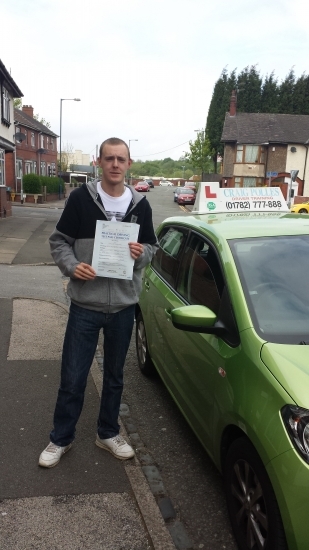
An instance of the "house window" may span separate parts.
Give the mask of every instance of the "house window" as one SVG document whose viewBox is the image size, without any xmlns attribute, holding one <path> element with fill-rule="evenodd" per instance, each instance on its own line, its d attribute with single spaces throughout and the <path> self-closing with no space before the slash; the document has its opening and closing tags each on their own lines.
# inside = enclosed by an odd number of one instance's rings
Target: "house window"
<svg viewBox="0 0 309 550">
<path fill-rule="evenodd" d="M 32 163 L 30 162 L 26 162 L 25 165 L 25 172 L 26 174 L 30 174 L 32 171 L 31 169 L 32 165 L 31 167 Z"/>
<path fill-rule="evenodd" d="M 4 86 L 2 89 L 2 118 L 8 123 L 10 123 L 10 99 L 9 94 L 6 88 Z"/>
<path fill-rule="evenodd" d="M 5 154 L 4 150 L 0 149 L 0 186 L 3 185 L 5 185 Z"/>
<path fill-rule="evenodd" d="M 22 173 L 23 166 L 22 161 L 21 159 L 17 159 L 16 162 L 16 177 L 20 179 L 21 179 L 23 172 Z"/>
<path fill-rule="evenodd" d="M 243 180 L 243 187 L 256 187 L 256 178 L 248 177 L 244 177 Z"/>
<path fill-rule="evenodd" d="M 45 176 L 46 174 L 46 164 L 45 162 L 41 162 L 41 175 Z"/>
<path fill-rule="evenodd" d="M 40 143 L 40 148 L 44 148 L 44 135 L 41 135 L 40 137 L 41 145 Z"/>
<path fill-rule="evenodd" d="M 234 186 L 237 187 L 260 187 L 265 185 L 265 183 L 264 178 L 244 177 L 234 177 Z"/>
<path fill-rule="evenodd" d="M 33 169 L 32 173 L 37 174 L 37 163 L 35 160 L 33 163 Z"/>
<path fill-rule="evenodd" d="M 31 146 L 34 147 L 35 147 L 35 137 L 34 132 L 31 132 Z"/>
<path fill-rule="evenodd" d="M 236 163 L 247 163 L 251 164 L 255 163 L 264 164 L 265 162 L 265 149 L 263 146 L 255 145 L 249 145 L 237 144 L 236 157 Z"/>
<path fill-rule="evenodd" d="M 24 131 L 25 137 L 25 144 L 28 145 L 28 133 L 25 129 Z"/>
<path fill-rule="evenodd" d="M 46 140 L 46 149 L 50 148 L 49 147 L 49 137 L 47 137 Z"/>
<path fill-rule="evenodd" d="M 54 140 L 52 137 L 50 141 L 51 145 L 51 149 L 54 150 Z"/>
</svg>

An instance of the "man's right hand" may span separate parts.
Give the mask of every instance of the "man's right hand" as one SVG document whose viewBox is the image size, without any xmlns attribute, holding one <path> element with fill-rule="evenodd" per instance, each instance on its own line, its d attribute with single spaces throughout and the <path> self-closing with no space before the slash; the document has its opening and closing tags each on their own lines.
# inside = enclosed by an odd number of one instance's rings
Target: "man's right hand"
<svg viewBox="0 0 309 550">
<path fill-rule="evenodd" d="M 74 278 L 76 278 L 84 280 L 92 280 L 96 277 L 96 273 L 94 269 L 89 265 L 85 263 L 81 263 L 77 265 L 73 274 Z"/>
</svg>

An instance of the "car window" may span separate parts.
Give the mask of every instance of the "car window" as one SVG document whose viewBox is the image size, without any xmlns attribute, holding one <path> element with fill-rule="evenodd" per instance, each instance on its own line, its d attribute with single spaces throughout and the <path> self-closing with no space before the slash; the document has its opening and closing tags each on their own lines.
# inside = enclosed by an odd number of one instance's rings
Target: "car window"
<svg viewBox="0 0 309 550">
<path fill-rule="evenodd" d="M 158 234 L 159 249 L 154 257 L 152 261 L 152 266 L 158 273 L 162 275 L 167 282 L 174 286 L 175 286 L 179 264 L 179 260 L 186 238 L 186 233 L 182 230 L 171 227 L 165 227 L 159 235 Z"/>
<path fill-rule="evenodd" d="M 229 241 L 252 318 L 256 331 L 263 339 L 277 343 L 291 343 L 297 344 L 303 341 L 308 341 L 309 329 L 309 279 L 307 275 L 309 271 L 309 235 L 296 235 L 290 236 L 266 237 Z"/>
<path fill-rule="evenodd" d="M 218 314 L 220 306 L 220 293 L 222 293 L 223 283 L 223 279 L 218 261 L 212 248 L 202 239 L 193 233 L 185 249 L 181 265 L 178 281 L 177 291 L 191 304 L 203 305 L 209 308 L 217 314 Z"/>
</svg>

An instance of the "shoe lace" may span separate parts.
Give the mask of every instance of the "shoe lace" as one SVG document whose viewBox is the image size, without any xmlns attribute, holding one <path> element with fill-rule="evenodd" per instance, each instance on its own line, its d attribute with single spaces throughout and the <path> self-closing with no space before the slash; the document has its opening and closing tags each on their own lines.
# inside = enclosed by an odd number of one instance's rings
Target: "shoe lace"
<svg viewBox="0 0 309 550">
<path fill-rule="evenodd" d="M 50 442 L 46 449 L 47 452 L 52 453 L 56 453 L 59 448 L 60 447 L 56 445 L 51 442 Z"/>
<path fill-rule="evenodd" d="M 113 438 L 112 438 L 116 445 L 117 444 L 118 446 L 122 446 L 127 444 L 125 440 L 121 435 L 118 435 Z"/>
</svg>

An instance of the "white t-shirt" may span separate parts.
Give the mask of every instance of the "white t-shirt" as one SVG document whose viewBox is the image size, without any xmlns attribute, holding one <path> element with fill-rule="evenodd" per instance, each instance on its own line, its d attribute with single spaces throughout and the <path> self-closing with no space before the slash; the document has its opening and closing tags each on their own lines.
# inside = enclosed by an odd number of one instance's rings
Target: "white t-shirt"
<svg viewBox="0 0 309 550">
<path fill-rule="evenodd" d="M 106 212 L 108 221 L 121 221 L 125 215 L 132 198 L 132 195 L 129 189 L 126 186 L 124 192 L 120 197 L 113 197 L 108 194 L 102 189 L 100 181 L 97 184 L 97 191 L 101 198 L 104 208 Z"/>
</svg>

